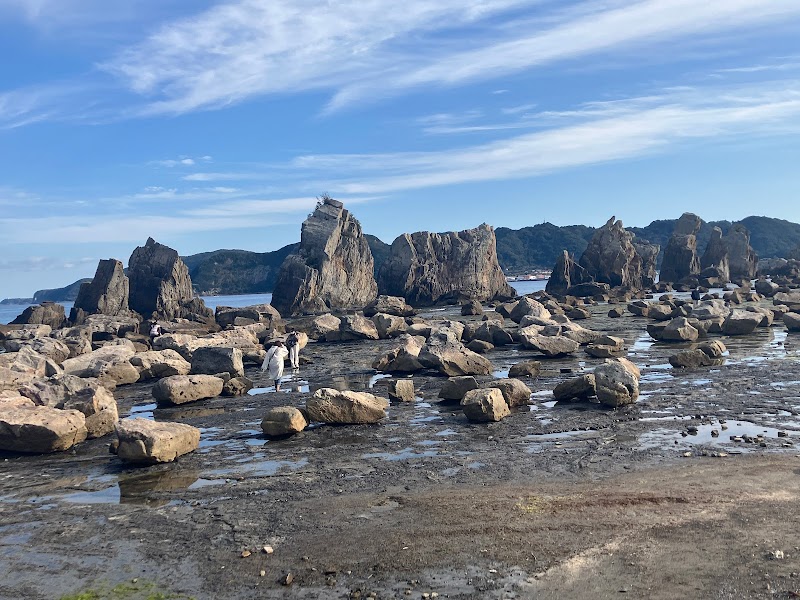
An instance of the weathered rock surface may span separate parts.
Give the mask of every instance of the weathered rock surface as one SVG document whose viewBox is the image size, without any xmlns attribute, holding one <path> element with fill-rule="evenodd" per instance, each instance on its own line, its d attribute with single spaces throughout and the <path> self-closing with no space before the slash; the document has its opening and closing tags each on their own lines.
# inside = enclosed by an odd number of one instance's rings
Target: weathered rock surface
<svg viewBox="0 0 800 600">
<path fill-rule="evenodd" d="M 184 424 L 165 422 L 159 422 L 138 418 L 130 418 L 119 421 L 116 427 L 117 436 L 119 441 L 117 452 L 118 457 L 124 461 L 130 463 L 142 465 L 172 462 L 178 457 L 193 451 L 199 447 L 200 435 L 200 429 Z"/>
<path fill-rule="evenodd" d="M 55 408 L 64 408 L 65 403 L 83 391 L 100 387 L 99 382 L 95 379 L 82 378 L 67 374 L 61 374 L 48 378 L 35 380 L 19 389 L 20 394 L 28 398 L 37 405 Z"/>
<path fill-rule="evenodd" d="M 725 320 L 722 326 L 723 333 L 727 335 L 747 335 L 754 332 L 764 318 L 764 314 L 736 309 L 731 311 Z"/>
<path fill-rule="evenodd" d="M 552 315 L 541 303 L 534 299 L 526 296 L 520 299 L 511 312 L 510 317 L 515 323 L 521 323 L 524 317 L 532 317 L 543 320 L 549 320 Z"/>
<path fill-rule="evenodd" d="M 579 343 L 569 338 L 559 335 L 541 335 L 535 330 L 536 326 L 532 326 L 519 331 L 521 344 L 526 348 L 533 349 L 549 357 L 561 356 L 575 352 L 579 347 Z"/>
<path fill-rule="evenodd" d="M 338 331 L 327 333 L 324 340 L 330 342 L 341 341 L 370 340 L 376 340 L 380 338 L 379 333 L 374 321 L 358 314 L 354 315 L 346 315 L 341 318 Z"/>
<path fill-rule="evenodd" d="M 87 433 L 85 416 L 80 412 L 72 410 L 63 410 L 42 406 L 13 406 L 6 404 L 0 408 L 0 450 L 25 453 L 48 453 L 66 450 L 86 439 Z"/>
<path fill-rule="evenodd" d="M 104 384 L 108 383 L 112 387 L 119 385 L 134 383 L 139 380 L 140 372 L 131 364 L 130 359 L 136 354 L 132 343 L 127 340 L 117 340 L 121 343 L 106 345 L 90 353 L 66 360 L 62 365 L 65 373 L 83 377 L 95 378 Z"/>
<path fill-rule="evenodd" d="M 385 354 L 379 357 L 373 362 L 372 367 L 379 371 L 388 373 L 399 372 L 412 373 L 424 369 L 424 367 L 419 361 L 418 356 L 426 340 L 422 337 L 405 334 L 400 339 L 401 345 L 391 350 Z"/>
<path fill-rule="evenodd" d="M 142 352 L 136 354 L 129 359 L 130 363 L 139 371 L 139 381 L 147 381 L 153 379 L 159 379 L 175 375 L 188 375 L 191 371 L 191 363 L 187 362 L 176 350 L 166 349 L 166 350 Z"/>
<path fill-rule="evenodd" d="M 38 337 L 31 339 L 17 340 L 11 339 L 4 342 L 5 349 L 10 352 L 17 352 L 24 347 L 28 347 L 38 354 L 58 364 L 62 364 L 70 355 L 70 348 L 64 341 L 50 337 Z"/>
<path fill-rule="evenodd" d="M 382 313 L 378 313 L 371 317 L 380 339 L 386 339 L 392 337 L 396 337 L 403 334 L 408 329 L 404 318 L 402 317 Z"/>
<path fill-rule="evenodd" d="M 414 402 L 416 398 L 413 379 L 392 379 L 388 385 L 388 394 L 390 399 L 405 402 Z"/>
<path fill-rule="evenodd" d="M 595 375 L 590 373 L 562 382 L 556 386 L 552 393 L 556 401 L 583 400 L 596 396 L 596 392 Z"/>
<path fill-rule="evenodd" d="M 262 430 L 267 437 L 283 437 L 295 434 L 304 430 L 308 424 L 304 415 L 299 409 L 289 406 L 271 408 L 265 415 L 262 420 L 261 425 Z"/>
<path fill-rule="evenodd" d="M 271 304 L 259 304 L 243 307 L 237 307 L 217 306 L 215 310 L 215 319 L 218 325 L 223 328 L 230 326 L 243 326 L 256 323 L 266 325 L 269 329 L 273 328 L 281 322 L 281 315 Z"/>
<path fill-rule="evenodd" d="M 406 302 L 405 298 L 397 296 L 380 295 L 364 308 L 363 312 L 366 317 L 372 317 L 379 313 L 391 315 L 399 317 L 408 317 L 412 316 L 416 313 L 415 309 Z"/>
<path fill-rule="evenodd" d="M 360 223 L 337 201 L 325 197 L 302 226 L 300 246 L 296 253 L 290 254 L 282 264 L 271 302 L 284 316 L 306 313 L 324 313 L 332 309 L 361 308 L 376 298 L 378 288 L 374 275 L 374 260 L 367 241 L 362 232 Z"/>
<path fill-rule="evenodd" d="M 22 347 L 19 352 L 4 353 L 0 354 L 0 390 L 11 390 L 16 391 L 22 386 L 31 382 L 37 378 L 58 374 L 58 366 L 39 354 L 29 347 Z"/>
<path fill-rule="evenodd" d="M 147 318 L 153 317 L 166 320 L 185 318 L 192 320 L 204 320 L 213 318 L 213 312 L 206 307 L 202 300 L 194 297 L 189 271 L 175 250 L 156 242 L 149 237 L 145 245 L 134 250 L 129 260 L 128 276 L 130 289 L 129 300 L 129 307 Z"/>
<path fill-rule="evenodd" d="M 473 422 L 494 422 L 499 421 L 510 415 L 510 410 L 504 398 L 501 390 L 494 388 L 488 389 L 477 389 L 467 392 L 461 402 L 461 406 L 467 419 Z"/>
<path fill-rule="evenodd" d="M 593 282 L 593 279 L 586 269 L 575 261 L 573 256 L 566 249 L 558 257 L 555 264 L 545 289 L 548 294 L 565 295 L 571 287 L 581 284 Z"/>
<path fill-rule="evenodd" d="M 483 309 L 482 304 L 476 300 L 472 300 L 462 305 L 461 312 L 461 316 L 475 316 L 483 314 Z"/>
<path fill-rule="evenodd" d="M 382 293 L 403 297 L 414 306 L 427 306 L 439 303 L 473 300 L 484 301 L 513 298 L 516 294 L 508 284 L 497 260 L 495 232 L 492 227 L 484 224 L 474 229 L 440 234 L 421 232 L 399 236 L 392 244 L 389 257 L 381 268 L 379 279 L 379 287 Z"/>
<path fill-rule="evenodd" d="M 88 387 L 74 394 L 63 403 L 63 410 L 77 410 L 85 416 L 85 425 L 87 432 L 87 437 L 91 439 L 101 437 L 112 432 L 118 419 L 118 409 L 116 401 L 112 393 L 103 387 L 92 388 Z"/>
<path fill-rule="evenodd" d="M 641 289 L 652 284 L 649 280 L 652 269 L 650 264 L 643 266 L 643 259 L 639 252 L 648 245 L 643 242 L 638 243 L 640 250 L 633 244 L 634 234 L 624 229 L 622 222 L 612 217 L 605 225 L 597 230 L 578 262 L 596 282 L 606 283 L 614 287 L 621 287 L 631 289 Z M 658 246 L 652 246 L 646 250 L 647 261 L 651 261 L 654 254 L 658 255 Z"/>
<path fill-rule="evenodd" d="M 198 374 L 200 375 L 177 375 L 164 378 L 157 382 L 152 391 L 152 395 L 160 405 L 172 406 L 219 396 L 222 392 L 224 384 L 223 379 L 210 375 Z"/>
<path fill-rule="evenodd" d="M 246 394 L 254 387 L 254 382 L 247 377 L 243 376 L 233 377 L 224 382 L 222 394 L 223 396 L 232 397 L 242 396 Z"/>
<path fill-rule="evenodd" d="M 684 213 L 678 220 L 672 235 L 665 251 L 660 273 L 660 281 L 677 282 L 700 272 L 700 261 L 697 254 L 697 242 L 696 235 L 700 228 L 702 221 L 698 216 L 691 213 Z"/>
<path fill-rule="evenodd" d="M 443 400 L 450 401 L 461 401 L 467 393 L 472 390 L 478 389 L 478 384 L 475 378 L 471 376 L 450 377 L 443 385 L 438 396 Z"/>
<path fill-rule="evenodd" d="M 608 360 L 603 364 L 596 367 L 594 372 L 597 397 L 601 404 L 608 406 L 615 407 L 633 403 L 639 396 L 639 380 L 640 374 L 638 368 L 624 357 Z"/>
<path fill-rule="evenodd" d="M 242 352 L 239 348 L 217 347 L 202 347 L 197 349 L 192 353 L 191 368 L 191 374 L 202 374 L 213 375 L 221 373 L 228 373 L 233 377 L 244 377 L 244 369 L 242 357 Z"/>
<path fill-rule="evenodd" d="M 386 417 L 386 409 L 389 405 L 389 401 L 365 392 L 341 391 L 330 388 L 322 388 L 314 393 L 313 397 L 306 402 L 306 408 L 310 421 L 334 424 L 363 424 L 376 423 Z"/>
<path fill-rule="evenodd" d="M 788 331 L 800 331 L 800 313 L 788 312 L 783 314 L 783 321 Z"/>
<path fill-rule="evenodd" d="M 507 379 L 499 379 L 489 383 L 486 387 L 499 389 L 503 395 L 507 405 L 511 408 L 519 406 L 523 406 L 528 404 L 532 393 L 529 387 L 519 380 L 512 378 Z"/>
<path fill-rule="evenodd" d="M 729 257 L 730 280 L 736 282 L 749 281 L 755 277 L 757 272 L 758 256 L 750 245 L 750 235 L 745 226 L 739 223 L 734 223 L 725 236 L 725 244 L 727 248 Z"/>
<path fill-rule="evenodd" d="M 509 371 L 509 377 L 536 377 L 539 375 L 541 368 L 541 363 L 538 361 L 529 360 L 531 361 L 525 361 L 512 365 Z"/>
<path fill-rule="evenodd" d="M 484 357 L 469 350 L 460 343 L 452 333 L 440 332 L 432 333 L 426 344 L 419 353 L 418 360 L 424 367 L 437 370 L 442 374 L 452 377 L 466 375 L 489 375 L 492 371 L 492 363 Z"/>
<path fill-rule="evenodd" d="M 36 324 L 48 325 L 53 329 L 57 329 L 63 326 L 66 321 L 66 315 L 63 305 L 52 302 L 43 302 L 40 304 L 27 307 L 20 315 L 10 322 L 10 324 L 23 324 L 38 325 Z"/>
<path fill-rule="evenodd" d="M 699 331 L 690 323 L 686 317 L 677 317 L 669 321 L 661 333 L 661 338 L 655 338 L 664 341 L 673 341 L 677 342 L 688 341 L 696 341 L 699 336 Z M 647 331 L 650 332 L 650 327 Z"/>
<path fill-rule="evenodd" d="M 85 320 L 85 316 L 93 314 L 102 314 L 112 316 L 129 316 L 129 281 L 124 272 L 122 261 L 114 259 L 100 260 L 92 281 L 81 284 L 78 294 L 70 313 L 70 321 L 75 324 L 82 324 Z"/>
<path fill-rule="evenodd" d="M 585 348 L 586 353 L 595 358 L 612 358 L 625 350 L 624 343 L 624 339 L 614 336 L 604 335 L 596 340 L 588 344 Z"/>
<path fill-rule="evenodd" d="M 715 284 L 724 285 L 730 281 L 730 269 L 728 249 L 723 239 L 722 230 L 718 227 L 714 227 L 705 251 L 700 260 L 700 276 L 707 279 L 711 277 L 716 277 Z"/>
<path fill-rule="evenodd" d="M 722 363 L 722 357 L 726 349 L 723 343 L 718 340 L 701 343 L 697 348 L 680 351 L 676 354 L 669 357 L 669 361 L 672 366 L 676 368 L 694 368 L 718 365 Z"/>
</svg>

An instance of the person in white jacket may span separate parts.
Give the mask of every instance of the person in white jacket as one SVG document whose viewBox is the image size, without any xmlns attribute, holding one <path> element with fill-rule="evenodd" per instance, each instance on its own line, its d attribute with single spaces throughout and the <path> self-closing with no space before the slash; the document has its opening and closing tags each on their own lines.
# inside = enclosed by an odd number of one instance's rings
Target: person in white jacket
<svg viewBox="0 0 800 600">
<path fill-rule="evenodd" d="M 275 390 L 280 392 L 280 387 L 281 379 L 283 375 L 285 359 L 289 356 L 289 352 L 282 341 L 278 340 L 268 351 L 261 368 L 262 372 L 267 371 L 269 378 L 274 380 L 275 384 Z"/>
</svg>

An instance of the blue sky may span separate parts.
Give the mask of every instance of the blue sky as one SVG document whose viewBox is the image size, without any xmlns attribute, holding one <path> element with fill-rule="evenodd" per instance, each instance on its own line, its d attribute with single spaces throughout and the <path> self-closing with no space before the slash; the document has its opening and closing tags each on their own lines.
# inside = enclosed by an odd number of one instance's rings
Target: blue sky
<svg viewBox="0 0 800 600">
<path fill-rule="evenodd" d="M 349 0 L 0 0 L 0 225 L 0 297 L 31 296 L 36 289 L 61 286 L 93 275 L 98 259 L 113 257 L 124 260 L 150 236 L 186 254 L 230 247 L 265 252 L 298 240 L 300 224 L 323 191 L 343 200 L 369 232 L 389 242 L 402 232 L 456 230 L 487 223 L 516 228 L 540 223 L 601 225 L 613 214 L 631 226 L 692 211 L 707 219 L 738 219 L 756 213 L 800 222 L 800 3 L 796 0 Z"/>
</svg>

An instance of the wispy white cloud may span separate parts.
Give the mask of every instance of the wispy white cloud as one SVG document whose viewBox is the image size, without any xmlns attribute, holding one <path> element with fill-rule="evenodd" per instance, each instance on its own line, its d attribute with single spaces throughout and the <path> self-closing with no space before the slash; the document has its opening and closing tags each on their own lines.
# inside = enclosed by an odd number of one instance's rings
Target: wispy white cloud
<svg viewBox="0 0 800 600">
<path fill-rule="evenodd" d="M 194 166 L 200 162 L 205 163 L 211 162 L 212 158 L 208 155 L 196 158 L 189 156 L 181 156 L 176 159 L 171 159 L 152 161 L 150 164 L 163 167 L 171 168 L 181 166 Z"/>
</svg>

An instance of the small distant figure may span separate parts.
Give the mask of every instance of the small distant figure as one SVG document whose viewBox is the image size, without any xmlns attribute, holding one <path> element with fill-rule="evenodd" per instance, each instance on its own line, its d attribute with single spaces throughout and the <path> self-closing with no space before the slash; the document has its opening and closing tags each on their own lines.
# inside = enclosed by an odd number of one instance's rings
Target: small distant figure
<svg viewBox="0 0 800 600">
<path fill-rule="evenodd" d="M 299 337 L 297 331 L 293 330 L 288 335 L 286 339 L 286 347 L 288 348 L 291 368 L 294 370 L 299 370 L 299 350 L 300 352 Z"/>
<path fill-rule="evenodd" d="M 285 359 L 290 354 L 282 341 L 278 340 L 268 351 L 261 368 L 262 372 L 266 371 L 270 379 L 274 380 L 276 392 L 280 390 L 281 379 L 283 375 Z"/>
<path fill-rule="evenodd" d="M 160 325 L 156 321 L 152 321 L 150 330 L 149 334 L 151 346 L 155 339 L 163 335 L 163 331 Z"/>
</svg>

